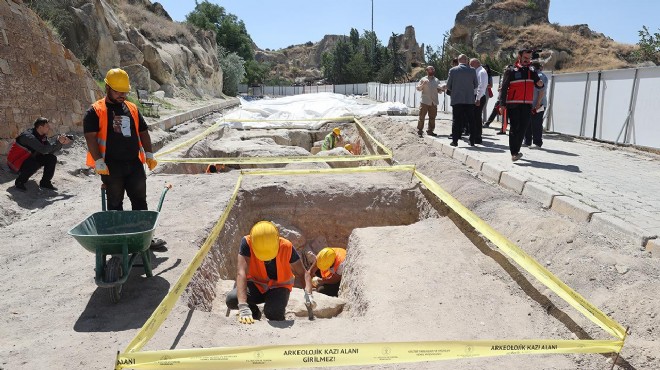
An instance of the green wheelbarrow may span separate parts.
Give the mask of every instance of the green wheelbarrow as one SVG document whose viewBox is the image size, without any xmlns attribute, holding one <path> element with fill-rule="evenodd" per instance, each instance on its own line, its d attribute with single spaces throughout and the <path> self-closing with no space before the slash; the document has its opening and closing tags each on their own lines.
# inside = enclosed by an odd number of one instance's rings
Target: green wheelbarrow
<svg viewBox="0 0 660 370">
<path fill-rule="evenodd" d="M 102 211 L 91 215 L 70 230 L 68 234 L 72 236 L 87 250 L 96 254 L 95 283 L 102 288 L 109 288 L 112 302 L 116 303 L 120 300 L 122 287 L 128 278 L 130 270 L 138 255 L 141 256 L 146 277 L 152 277 L 151 260 L 148 252 L 165 196 L 171 185 L 166 185 L 163 191 L 156 211 L 143 210 L 139 211 L 106 211 L 105 186 L 102 186 Z M 107 255 L 112 257 L 106 262 Z"/>
</svg>

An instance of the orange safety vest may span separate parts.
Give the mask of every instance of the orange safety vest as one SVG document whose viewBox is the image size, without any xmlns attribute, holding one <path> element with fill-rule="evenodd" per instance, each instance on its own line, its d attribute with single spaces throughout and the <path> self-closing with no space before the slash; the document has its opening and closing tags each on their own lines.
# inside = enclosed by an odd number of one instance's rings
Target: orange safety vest
<svg viewBox="0 0 660 370">
<path fill-rule="evenodd" d="M 514 80 L 510 80 L 507 95 L 506 104 L 533 104 L 533 99 L 535 84 L 531 76 L 531 73 L 537 73 L 528 68 L 527 71 L 527 78 L 523 78 Z M 510 70 L 511 75 L 519 70 L 515 67 Z"/>
<path fill-rule="evenodd" d="M 103 158 L 105 158 L 108 128 L 107 109 L 105 98 L 103 98 L 91 104 L 99 119 L 99 130 L 96 134 L 96 137 L 100 152 Z M 146 160 L 145 152 L 140 139 L 139 132 L 139 122 L 138 109 L 136 105 L 128 101 L 125 101 L 126 106 L 128 107 L 134 123 L 138 139 L 139 149 L 138 155 L 141 162 L 144 164 Z M 90 152 L 88 150 L 87 155 L 86 166 L 95 167 L 95 161 Z"/>
<path fill-rule="evenodd" d="M 346 257 L 346 250 L 342 248 L 332 248 L 335 252 L 336 256 L 335 258 L 335 262 L 332 267 L 331 266 L 328 270 L 322 271 L 321 270 L 321 275 L 324 280 L 330 279 L 337 271 L 341 263 L 343 263 Z"/>
<path fill-rule="evenodd" d="M 290 292 L 294 286 L 295 278 L 291 268 L 290 259 L 292 254 L 293 246 L 291 242 L 281 237 L 279 239 L 279 249 L 276 257 L 277 275 L 277 280 L 272 280 L 268 277 L 264 262 L 260 260 L 256 257 L 252 247 L 251 237 L 248 235 L 245 237 L 251 253 L 247 276 L 247 280 L 253 282 L 262 294 L 270 289 L 277 288 L 287 288 Z"/>
</svg>

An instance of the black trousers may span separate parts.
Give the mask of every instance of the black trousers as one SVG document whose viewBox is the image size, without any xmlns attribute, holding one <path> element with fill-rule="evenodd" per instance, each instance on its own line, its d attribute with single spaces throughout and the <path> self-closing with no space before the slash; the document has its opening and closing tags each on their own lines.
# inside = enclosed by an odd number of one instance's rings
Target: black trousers
<svg viewBox="0 0 660 370">
<path fill-rule="evenodd" d="M 510 127 L 509 132 L 509 143 L 511 156 L 518 154 L 522 145 L 525 133 L 530 125 L 531 115 L 531 104 L 518 104 L 507 107 L 507 113 L 509 120 Z"/>
<path fill-rule="evenodd" d="M 36 173 L 39 168 L 44 167 L 43 173 L 41 181 L 45 183 L 51 181 L 54 175 L 57 162 L 57 157 L 53 154 L 41 154 L 37 153 L 37 154 L 26 159 L 21 165 L 18 178 L 16 179 L 16 183 L 26 183 L 30 177 Z"/>
<path fill-rule="evenodd" d="M 543 120 L 543 112 L 539 112 L 539 113 L 531 115 L 531 120 L 530 125 L 526 131 L 524 141 L 527 145 L 531 145 L 533 143 L 538 146 L 542 146 Z"/>
<path fill-rule="evenodd" d="M 470 142 L 478 144 L 482 142 L 482 116 L 487 100 L 485 95 L 481 97 L 479 106 L 474 105 L 474 119 L 470 128 L 470 139 L 469 137 Z"/>
<path fill-rule="evenodd" d="M 102 175 L 101 178 L 106 187 L 107 205 L 107 210 L 123 210 L 123 206 L 124 192 L 129 197 L 132 206 L 132 210 L 147 210 L 146 191 L 146 175 L 143 164 L 137 158 L 135 161 L 125 162 L 107 162 L 110 175 Z"/>
<path fill-rule="evenodd" d="M 465 127 L 472 127 L 474 124 L 474 104 L 457 104 L 452 106 L 452 140 L 455 144 L 460 138 Z"/>
<path fill-rule="evenodd" d="M 262 294 L 253 282 L 249 281 L 247 283 L 247 302 L 253 314 L 253 317 L 259 317 L 259 315 L 255 315 L 255 312 L 259 310 L 256 304 L 264 303 L 264 314 L 268 320 L 279 321 L 285 320 L 285 311 L 289 300 L 290 292 L 287 288 L 278 288 L 270 289 Z M 235 288 L 227 294 L 226 300 L 226 304 L 229 309 L 238 309 L 238 305 L 237 288 Z"/>
</svg>

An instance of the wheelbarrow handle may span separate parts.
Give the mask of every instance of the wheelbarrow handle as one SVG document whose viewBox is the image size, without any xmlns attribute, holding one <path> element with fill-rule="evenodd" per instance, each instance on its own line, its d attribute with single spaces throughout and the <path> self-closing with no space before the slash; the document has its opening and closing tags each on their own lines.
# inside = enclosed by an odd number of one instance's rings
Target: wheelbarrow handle
<svg viewBox="0 0 660 370">
<path fill-rule="evenodd" d="M 163 202 L 166 194 L 172 187 L 172 185 L 170 184 L 166 184 L 164 187 L 164 188 L 161 195 L 157 209 L 158 212 L 160 212 L 162 207 Z"/>
<path fill-rule="evenodd" d="M 158 212 L 160 212 L 165 196 L 166 193 L 172 188 L 172 184 L 166 184 L 161 195 L 157 209 Z M 106 211 L 107 210 L 106 201 L 106 185 L 102 183 L 101 188 L 101 195 L 102 207 L 102 211 Z"/>
</svg>

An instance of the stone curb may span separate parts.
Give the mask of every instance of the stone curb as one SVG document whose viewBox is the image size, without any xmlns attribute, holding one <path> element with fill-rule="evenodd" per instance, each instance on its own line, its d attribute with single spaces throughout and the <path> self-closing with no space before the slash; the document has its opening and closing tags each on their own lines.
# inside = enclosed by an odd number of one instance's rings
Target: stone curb
<svg viewBox="0 0 660 370">
<path fill-rule="evenodd" d="M 501 175 L 505 171 L 498 166 L 484 162 L 482 166 L 482 170 L 481 171 L 486 178 L 492 181 L 497 184 L 500 182 Z"/>
<path fill-rule="evenodd" d="M 518 194 L 522 194 L 523 190 L 528 179 L 514 173 L 504 171 L 506 172 L 502 172 L 500 179 L 499 184 L 508 189 L 512 190 Z"/>
<path fill-rule="evenodd" d="M 591 219 L 593 214 L 597 213 L 601 213 L 601 211 L 585 204 L 573 198 L 562 195 L 560 196 L 555 196 L 552 202 L 551 209 L 561 214 L 563 214 L 580 221 L 589 222 Z"/>
<path fill-rule="evenodd" d="M 562 194 L 547 187 L 543 185 L 536 183 L 532 181 L 525 182 L 525 185 L 522 194 L 541 203 L 544 208 L 549 209 L 555 196 L 560 196 Z"/>
<path fill-rule="evenodd" d="M 641 246 L 646 245 L 649 240 L 657 237 L 657 235 L 647 235 L 650 234 L 637 226 L 627 222 L 610 214 L 602 213 L 592 214 L 591 223 L 600 228 L 609 229 L 614 229 L 636 241 Z"/>
<path fill-rule="evenodd" d="M 157 127 L 163 130 L 168 130 L 173 127 L 182 123 L 208 114 L 212 112 L 229 108 L 239 104 L 239 100 L 234 98 L 230 99 L 230 100 L 201 107 L 166 118 L 160 121 L 148 124 L 149 127 Z"/>
</svg>

